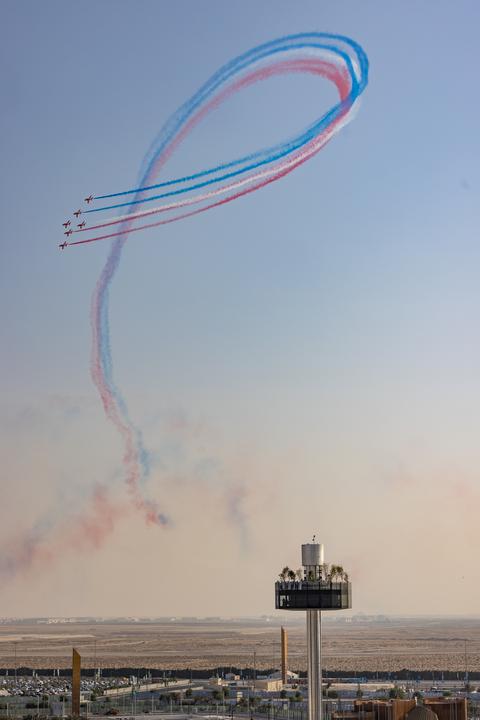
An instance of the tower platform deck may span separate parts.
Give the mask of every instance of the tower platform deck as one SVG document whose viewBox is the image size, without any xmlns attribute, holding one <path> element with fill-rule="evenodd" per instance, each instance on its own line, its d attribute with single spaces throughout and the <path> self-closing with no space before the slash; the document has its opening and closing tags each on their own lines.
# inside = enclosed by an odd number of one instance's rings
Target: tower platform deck
<svg viewBox="0 0 480 720">
<path fill-rule="evenodd" d="M 275 608 L 281 610 L 320 610 L 324 611 L 333 610 L 348 609 L 352 607 L 352 588 L 350 582 L 308 581 L 276 581 L 275 586 Z"/>
</svg>

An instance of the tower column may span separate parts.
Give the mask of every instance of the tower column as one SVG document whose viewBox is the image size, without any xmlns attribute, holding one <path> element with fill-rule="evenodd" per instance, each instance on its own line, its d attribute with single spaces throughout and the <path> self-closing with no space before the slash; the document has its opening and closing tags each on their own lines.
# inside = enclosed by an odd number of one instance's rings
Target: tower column
<svg viewBox="0 0 480 720">
<path fill-rule="evenodd" d="M 307 610 L 306 614 L 307 618 L 307 658 L 308 680 L 308 720 L 322 720 L 322 684 L 321 661 L 321 612 L 318 610 Z"/>
</svg>

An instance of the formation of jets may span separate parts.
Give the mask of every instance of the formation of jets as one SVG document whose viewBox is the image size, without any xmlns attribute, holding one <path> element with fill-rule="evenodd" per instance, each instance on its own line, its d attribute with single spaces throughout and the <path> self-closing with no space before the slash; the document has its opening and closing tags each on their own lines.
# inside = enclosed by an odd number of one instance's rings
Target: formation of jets
<svg viewBox="0 0 480 720">
<path fill-rule="evenodd" d="M 71 220 L 68 220 L 61 224 L 64 228 L 64 235 L 68 237 L 74 232 L 71 226 Z M 83 199 L 88 205 L 92 202 L 94 198 L 93 194 L 91 194 Z M 66 239 L 58 245 L 60 249 L 64 250 L 69 244 Z M 77 223 L 77 228 L 82 231 L 86 225 L 86 221 L 84 220 L 81 222 Z M 82 214 L 82 210 L 80 208 L 72 214 L 78 219 L 81 214 Z"/>
</svg>

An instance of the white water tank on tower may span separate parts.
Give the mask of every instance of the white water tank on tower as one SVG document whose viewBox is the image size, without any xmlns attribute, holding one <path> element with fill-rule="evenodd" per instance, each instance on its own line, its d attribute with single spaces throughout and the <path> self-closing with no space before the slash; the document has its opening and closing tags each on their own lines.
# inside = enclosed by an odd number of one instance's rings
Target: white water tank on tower
<svg viewBox="0 0 480 720">
<path fill-rule="evenodd" d="M 304 568 L 306 579 L 312 578 L 317 580 L 320 576 L 320 571 L 321 567 L 324 563 L 324 548 L 323 544 L 312 542 L 313 543 L 302 544 L 302 564 Z"/>
</svg>

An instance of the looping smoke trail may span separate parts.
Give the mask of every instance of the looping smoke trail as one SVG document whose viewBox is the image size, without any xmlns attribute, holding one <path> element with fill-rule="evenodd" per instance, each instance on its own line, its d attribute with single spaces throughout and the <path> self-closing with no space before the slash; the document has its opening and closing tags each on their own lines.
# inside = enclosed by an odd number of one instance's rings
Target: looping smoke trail
<svg viewBox="0 0 480 720">
<path fill-rule="evenodd" d="M 291 73 L 309 73 L 326 77 L 336 85 L 341 98 L 344 102 L 348 96 L 349 84 L 348 74 L 320 60 L 300 60 L 278 63 L 272 66 L 250 74 L 222 92 L 220 96 L 214 99 L 193 119 L 192 124 L 197 124 L 200 118 L 223 102 L 237 90 L 258 81 L 266 79 L 275 75 Z M 201 202 L 236 189 L 257 180 L 275 175 L 279 171 L 276 169 L 262 170 L 224 186 L 151 209 L 138 211 L 118 217 L 105 220 L 99 224 L 73 231 L 74 234 L 88 232 L 105 227 L 121 224 L 126 220 L 133 220 L 149 216 Z M 157 199 L 180 194 L 186 190 L 177 190 L 156 196 L 145 198 L 141 202 L 146 203 Z M 229 178 L 238 175 L 244 171 L 236 171 L 217 179 Z M 196 189 L 212 182 L 190 186 L 188 190 Z M 93 212 L 110 209 L 112 206 L 86 211 Z M 140 189 L 143 192 L 159 185 Z M 317 137 L 315 145 L 320 141 Z M 96 240 L 105 238 L 92 238 Z"/>
<path fill-rule="evenodd" d="M 128 201 L 86 209 L 85 214 L 125 208 L 123 215 L 74 232 L 88 232 L 115 225 L 115 231 L 66 244 L 79 245 L 110 239 L 114 241 L 93 293 L 91 309 L 92 339 L 91 374 L 100 396 L 107 416 L 118 430 L 124 445 L 123 461 L 128 489 L 135 507 L 141 511 L 148 523 L 168 524 L 168 519 L 153 502 L 145 499 L 141 486 L 148 476 L 148 456 L 144 447 L 141 434 L 131 421 L 126 404 L 114 382 L 108 318 L 109 288 L 119 264 L 123 247 L 130 233 L 155 227 L 190 217 L 244 196 L 281 178 L 312 157 L 353 117 L 355 108 L 368 82 L 368 60 L 360 45 L 344 36 L 321 33 L 304 33 L 280 38 L 256 47 L 231 61 L 221 68 L 185 103 L 169 118 L 144 159 L 136 188 L 95 196 L 96 201 L 129 196 Z M 277 74 L 292 72 L 306 72 L 319 75 L 336 84 L 340 101 L 297 136 L 275 146 L 176 179 L 155 183 L 155 178 L 184 139 L 205 116 L 236 92 L 249 85 Z M 135 226 L 135 221 L 162 213 L 177 213 L 162 220 Z M 145 210 L 140 209 L 147 203 L 174 197 L 179 199 Z M 145 192 L 168 188 L 163 192 L 147 197 Z M 193 205 L 199 206 L 186 212 L 181 209 Z"/>
</svg>

